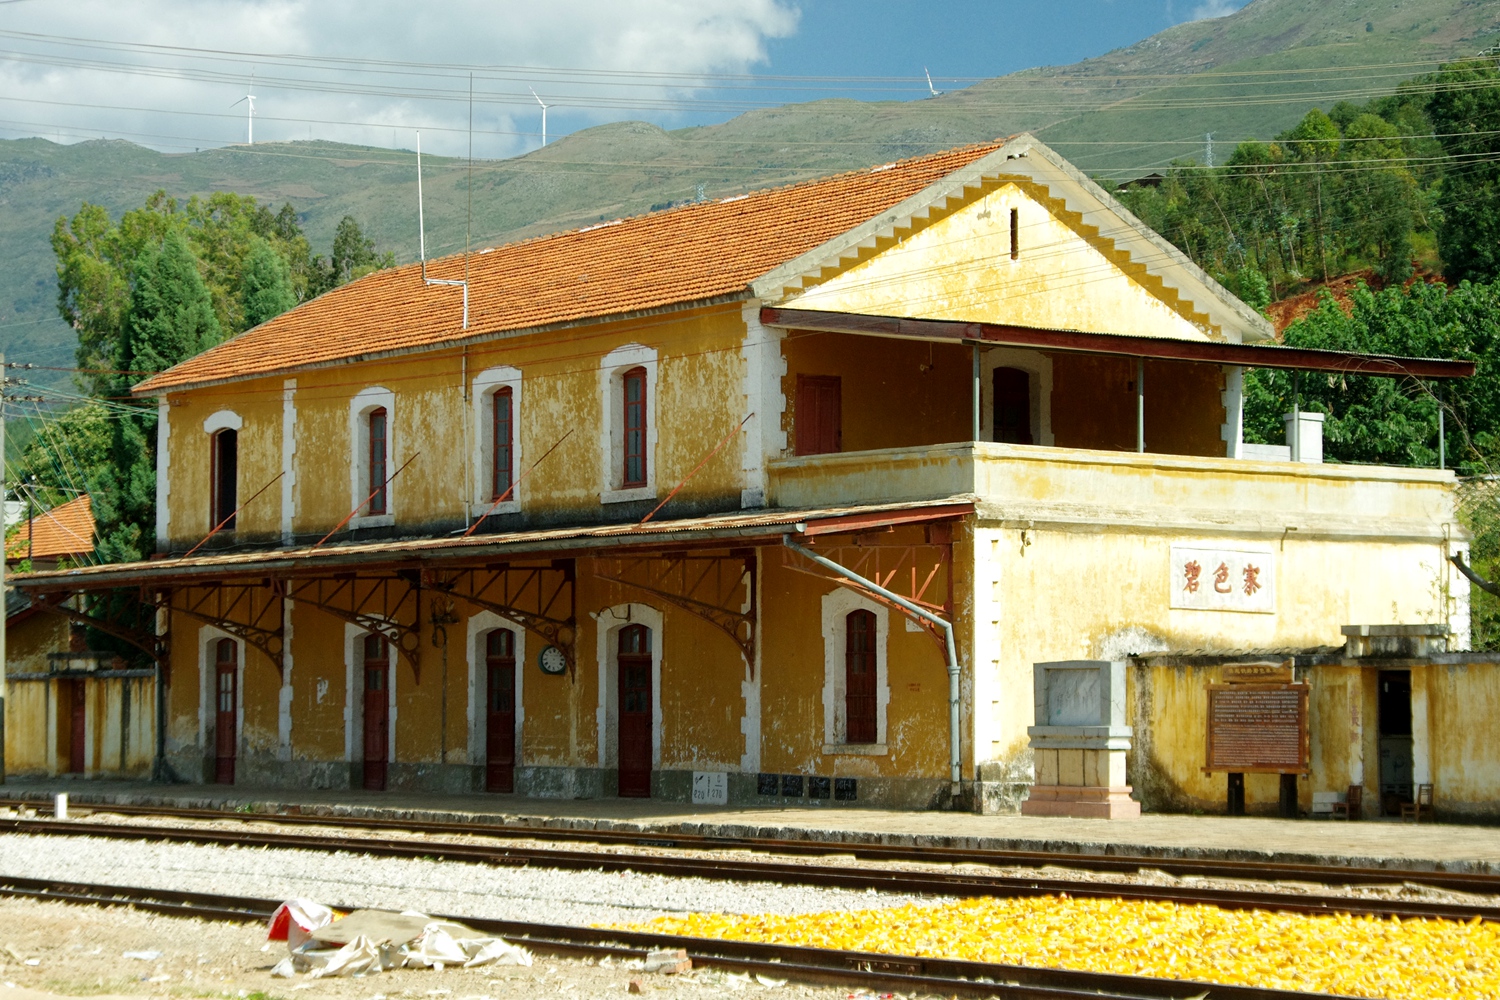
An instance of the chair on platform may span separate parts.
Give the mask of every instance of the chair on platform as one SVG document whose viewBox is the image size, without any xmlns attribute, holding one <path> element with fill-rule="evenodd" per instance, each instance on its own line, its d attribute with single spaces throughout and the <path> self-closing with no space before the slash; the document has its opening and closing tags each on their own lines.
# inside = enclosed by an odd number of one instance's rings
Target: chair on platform
<svg viewBox="0 0 1500 1000">
<path fill-rule="evenodd" d="M 1415 801 L 1401 804 L 1401 816 L 1404 821 L 1421 822 L 1424 816 L 1430 821 L 1434 818 L 1433 807 L 1433 784 L 1425 783 L 1417 786 Z"/>
<path fill-rule="evenodd" d="M 1341 818 L 1347 821 L 1358 818 L 1361 814 L 1362 808 L 1362 794 L 1363 790 L 1361 785 L 1349 785 L 1344 801 L 1332 803 L 1332 811 L 1331 818 Z"/>
</svg>

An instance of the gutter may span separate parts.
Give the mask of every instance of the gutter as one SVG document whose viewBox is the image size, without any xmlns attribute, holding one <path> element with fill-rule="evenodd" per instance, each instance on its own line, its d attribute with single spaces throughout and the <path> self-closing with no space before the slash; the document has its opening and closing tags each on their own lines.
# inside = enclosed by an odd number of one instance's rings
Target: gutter
<svg viewBox="0 0 1500 1000">
<path fill-rule="evenodd" d="M 791 535 L 785 534 L 782 542 L 788 549 L 895 604 L 911 614 L 940 628 L 944 631 L 949 682 L 950 764 L 950 790 L 956 800 L 961 790 L 960 673 L 952 624 L 946 620 L 837 563 L 793 541 Z"/>
</svg>

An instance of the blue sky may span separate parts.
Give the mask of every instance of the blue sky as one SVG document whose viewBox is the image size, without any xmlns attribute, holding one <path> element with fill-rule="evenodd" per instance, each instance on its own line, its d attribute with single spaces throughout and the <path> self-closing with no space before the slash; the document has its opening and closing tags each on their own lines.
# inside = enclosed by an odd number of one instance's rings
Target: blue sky
<svg viewBox="0 0 1500 1000">
<path fill-rule="evenodd" d="M 641 118 L 667 128 L 721 121 L 746 108 L 828 97 L 910 99 L 925 96 L 924 64 L 944 91 L 960 87 L 954 78 L 986 78 L 1040 65 L 1066 64 L 1130 44 L 1184 20 L 1233 13 L 1248 0 L 750 0 L 448 0 L 442 7 L 415 8 L 406 0 L 5 0 L 0 5 L 0 137 L 42 136 L 61 142 L 118 137 L 171 152 L 247 142 L 251 131 L 242 97 L 255 93 L 255 141 L 322 139 L 411 149 L 420 129 L 424 150 L 459 155 L 467 149 L 470 72 L 474 89 L 474 153 L 481 157 L 511 156 L 540 146 L 541 116 L 530 87 L 549 103 L 549 137 L 606 122 Z M 857 81 L 857 77 L 900 77 L 886 85 Z M 814 81 L 779 81 L 783 76 L 822 78 Z"/>
</svg>

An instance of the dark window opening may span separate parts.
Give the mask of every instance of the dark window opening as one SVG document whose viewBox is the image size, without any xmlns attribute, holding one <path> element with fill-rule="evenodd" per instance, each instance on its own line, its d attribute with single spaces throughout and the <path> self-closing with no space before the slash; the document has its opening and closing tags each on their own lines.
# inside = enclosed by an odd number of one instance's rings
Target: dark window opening
<svg viewBox="0 0 1500 1000">
<path fill-rule="evenodd" d="M 233 530 L 235 526 L 235 514 L 237 507 L 237 432 L 232 429 L 223 429 L 212 436 L 211 527 L 221 527 L 225 530 Z"/>
<path fill-rule="evenodd" d="M 371 411 L 368 417 L 369 471 L 367 492 L 370 496 L 368 511 L 370 515 L 382 515 L 388 513 L 387 460 L 388 413 L 384 407 Z"/>
<path fill-rule="evenodd" d="M 995 369 L 993 375 L 993 435 L 996 442 L 1029 445 L 1034 443 L 1031 424 L 1030 376 L 1028 372 L 1015 368 L 1001 367 Z"/>
<path fill-rule="evenodd" d="M 513 394 L 509 387 L 498 389 L 492 396 L 492 499 L 497 500 L 506 494 L 513 486 Z"/>
<path fill-rule="evenodd" d="M 1013 207 L 1010 211 L 1010 256 L 1012 260 L 1018 259 L 1020 250 L 1019 225 L 1019 210 Z"/>
<path fill-rule="evenodd" d="M 841 431 L 841 379 L 837 376 L 798 375 L 795 422 L 796 426 L 796 451 L 798 455 L 810 455 L 836 453 L 842 450 Z"/>
<path fill-rule="evenodd" d="M 647 462 L 646 449 L 647 433 L 646 370 L 642 366 L 625 372 L 622 378 L 622 385 L 624 405 L 623 424 L 624 450 L 622 468 L 622 487 L 643 487 L 647 485 Z"/>
<path fill-rule="evenodd" d="M 847 742 L 853 744 L 875 744 L 877 735 L 876 714 L 876 618 L 872 611 L 856 609 L 846 617 L 846 696 Z"/>
</svg>

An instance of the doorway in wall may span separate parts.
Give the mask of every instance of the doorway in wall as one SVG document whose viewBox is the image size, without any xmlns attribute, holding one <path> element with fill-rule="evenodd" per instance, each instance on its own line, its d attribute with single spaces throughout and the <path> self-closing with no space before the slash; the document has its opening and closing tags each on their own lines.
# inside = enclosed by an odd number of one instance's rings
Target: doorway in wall
<svg viewBox="0 0 1500 1000">
<path fill-rule="evenodd" d="M 486 638 L 486 667 L 487 679 L 486 712 L 486 791 L 508 794 L 514 791 L 514 774 L 516 759 L 516 684 L 515 635 L 510 629 L 499 628 L 490 632 Z"/>
<path fill-rule="evenodd" d="M 1009 367 L 996 367 L 993 373 L 993 433 L 995 442 L 1031 445 L 1035 443 L 1031 419 L 1030 376 L 1025 370 Z"/>
<path fill-rule="evenodd" d="M 363 704 L 363 787 L 368 790 L 385 790 L 387 781 L 387 765 L 389 757 L 389 700 L 390 678 L 389 649 L 387 641 L 382 635 L 372 633 L 366 636 L 363 642 L 364 699 Z"/>
<path fill-rule="evenodd" d="M 652 760 L 652 697 L 651 630 L 644 625 L 634 624 L 622 628 L 618 635 L 618 724 L 619 796 L 624 797 L 649 797 Z"/>
<path fill-rule="evenodd" d="M 1410 670 L 1381 670 L 1378 679 L 1378 715 L 1379 773 L 1381 810 L 1384 815 L 1399 815 L 1401 804 L 1413 801 L 1413 765 L 1411 683 Z"/>
<path fill-rule="evenodd" d="M 232 639 L 224 638 L 215 644 L 215 783 L 232 785 L 235 781 L 237 748 L 238 670 L 238 644 Z"/>
<path fill-rule="evenodd" d="M 69 736 L 68 773 L 83 773 L 86 768 L 86 696 L 85 681 L 81 679 L 65 681 L 68 688 L 69 698 L 68 718 L 69 722 Z"/>
</svg>

